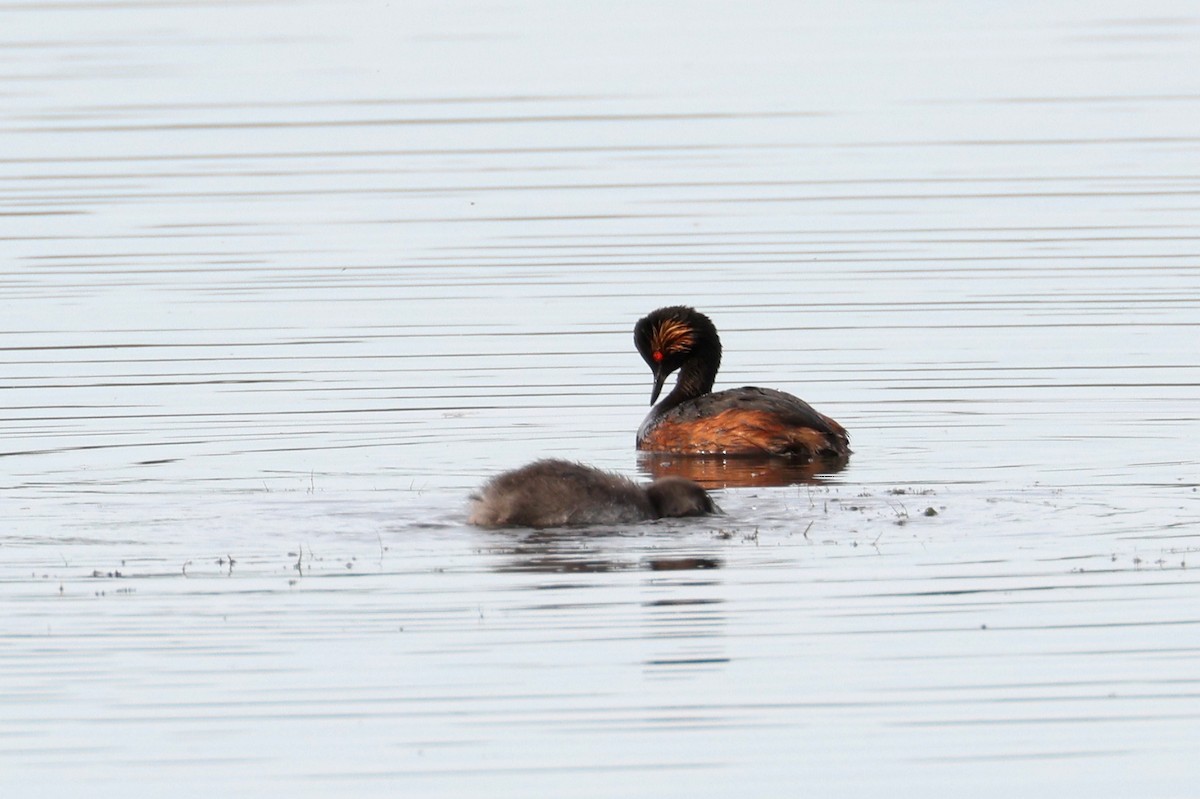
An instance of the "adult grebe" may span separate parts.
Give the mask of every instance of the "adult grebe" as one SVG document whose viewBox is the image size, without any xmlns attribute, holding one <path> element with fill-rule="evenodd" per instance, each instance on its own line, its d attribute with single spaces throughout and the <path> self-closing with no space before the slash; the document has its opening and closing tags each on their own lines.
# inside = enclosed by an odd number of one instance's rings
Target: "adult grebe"
<svg viewBox="0 0 1200 799">
<path fill-rule="evenodd" d="M 675 387 L 647 416 L 636 435 L 638 450 L 680 454 L 785 455 L 804 459 L 844 457 L 850 453 L 848 435 L 842 426 L 793 395 L 773 389 L 745 387 L 711 393 L 721 358 L 721 344 L 715 327 L 708 317 L 685 305 L 658 309 L 640 320 L 634 328 L 634 344 L 655 375 L 651 403 L 657 400 L 670 373 L 680 370 Z"/>
<path fill-rule="evenodd" d="M 677 477 L 661 478 L 644 487 L 623 476 L 565 460 L 545 459 L 499 475 L 486 482 L 477 493 L 471 496 L 469 523 L 485 527 L 508 526 L 544 527 L 593 524 L 623 524 L 667 517 L 694 516 L 720 512 L 702 487 L 690 480 Z"/>
</svg>

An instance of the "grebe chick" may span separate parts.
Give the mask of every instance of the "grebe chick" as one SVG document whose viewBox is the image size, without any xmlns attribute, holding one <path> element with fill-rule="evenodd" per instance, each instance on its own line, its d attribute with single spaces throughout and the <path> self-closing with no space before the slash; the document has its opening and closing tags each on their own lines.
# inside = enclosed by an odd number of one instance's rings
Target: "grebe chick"
<svg viewBox="0 0 1200 799">
<path fill-rule="evenodd" d="M 701 486 L 692 481 L 677 477 L 661 478 L 644 487 L 623 476 L 565 460 L 544 459 L 496 476 L 483 485 L 471 498 L 469 523 L 485 527 L 508 526 L 544 527 L 593 524 L 623 524 L 667 517 L 693 516 L 717 513 L 719 509 Z"/>
<path fill-rule="evenodd" d="M 634 344 L 654 375 L 651 403 L 657 401 L 667 377 L 678 369 L 679 373 L 675 387 L 647 416 L 637 434 L 637 449 L 646 451 L 678 454 L 783 455 L 805 459 L 843 457 L 850 453 L 848 435 L 842 426 L 793 395 L 773 389 L 745 387 L 711 393 L 721 358 L 721 344 L 715 327 L 708 317 L 685 305 L 657 309 L 639 321 L 634 328 Z"/>
</svg>

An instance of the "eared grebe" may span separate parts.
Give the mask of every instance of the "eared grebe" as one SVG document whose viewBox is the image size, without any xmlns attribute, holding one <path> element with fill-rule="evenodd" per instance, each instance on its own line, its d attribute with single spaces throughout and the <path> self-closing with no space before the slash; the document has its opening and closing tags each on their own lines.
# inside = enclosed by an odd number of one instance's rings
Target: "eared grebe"
<svg viewBox="0 0 1200 799">
<path fill-rule="evenodd" d="M 665 517 L 694 516 L 720 512 L 702 487 L 687 479 L 675 477 L 661 478 L 644 487 L 623 476 L 564 460 L 546 459 L 501 474 L 488 481 L 471 498 L 469 523 L 485 527 L 506 526 L 546 527 L 570 525 L 631 523 Z"/>
<path fill-rule="evenodd" d="M 744 387 L 711 393 L 721 358 L 721 343 L 711 319 L 689 307 L 677 306 L 658 309 L 639 321 L 634 328 L 634 344 L 655 375 L 651 403 L 656 401 L 669 374 L 680 370 L 674 389 L 652 409 L 637 433 L 637 448 L 646 451 L 682 454 L 757 455 L 786 455 L 804 459 L 844 457 L 850 453 L 848 434 L 840 424 L 815 410 L 800 398 L 777 390 L 752 387 Z"/>
</svg>

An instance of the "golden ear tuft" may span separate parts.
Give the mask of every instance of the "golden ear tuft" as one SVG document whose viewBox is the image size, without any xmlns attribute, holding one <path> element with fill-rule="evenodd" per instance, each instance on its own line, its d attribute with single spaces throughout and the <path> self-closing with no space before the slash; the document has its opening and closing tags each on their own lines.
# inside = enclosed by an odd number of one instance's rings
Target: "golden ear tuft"
<svg viewBox="0 0 1200 799">
<path fill-rule="evenodd" d="M 651 346 L 654 351 L 670 354 L 677 354 L 690 350 L 694 344 L 694 333 L 692 327 L 685 322 L 674 319 L 665 319 L 654 330 L 651 337 Z"/>
</svg>

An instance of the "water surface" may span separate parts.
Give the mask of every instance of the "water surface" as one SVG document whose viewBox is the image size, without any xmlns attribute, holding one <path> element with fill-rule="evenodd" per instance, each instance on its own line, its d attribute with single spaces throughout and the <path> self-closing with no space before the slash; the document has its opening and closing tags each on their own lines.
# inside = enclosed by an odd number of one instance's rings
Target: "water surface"
<svg viewBox="0 0 1200 799">
<path fill-rule="evenodd" d="M 1188 796 L 1200 717 L 1200 615 L 1197 611 L 1200 265 L 1200 19 L 1187 3 L 992 6 L 855 4 L 833 10 L 783 4 L 576 6 L 314 3 L 0 4 L 0 242 L 0 602 L 0 782 L 7 795 L 212 795 L 676 795 L 912 793 Z M 465 526 L 465 495 L 489 475 L 542 456 L 577 458 L 632 475 L 680 467 L 635 456 L 632 437 L 647 410 L 651 379 L 630 341 L 633 322 L 657 305 L 693 303 L 715 319 L 726 347 L 719 385 L 765 384 L 799 394 L 850 428 L 855 454 L 836 474 L 705 463 L 725 517 L 583 531 L 480 531 Z"/>
</svg>

